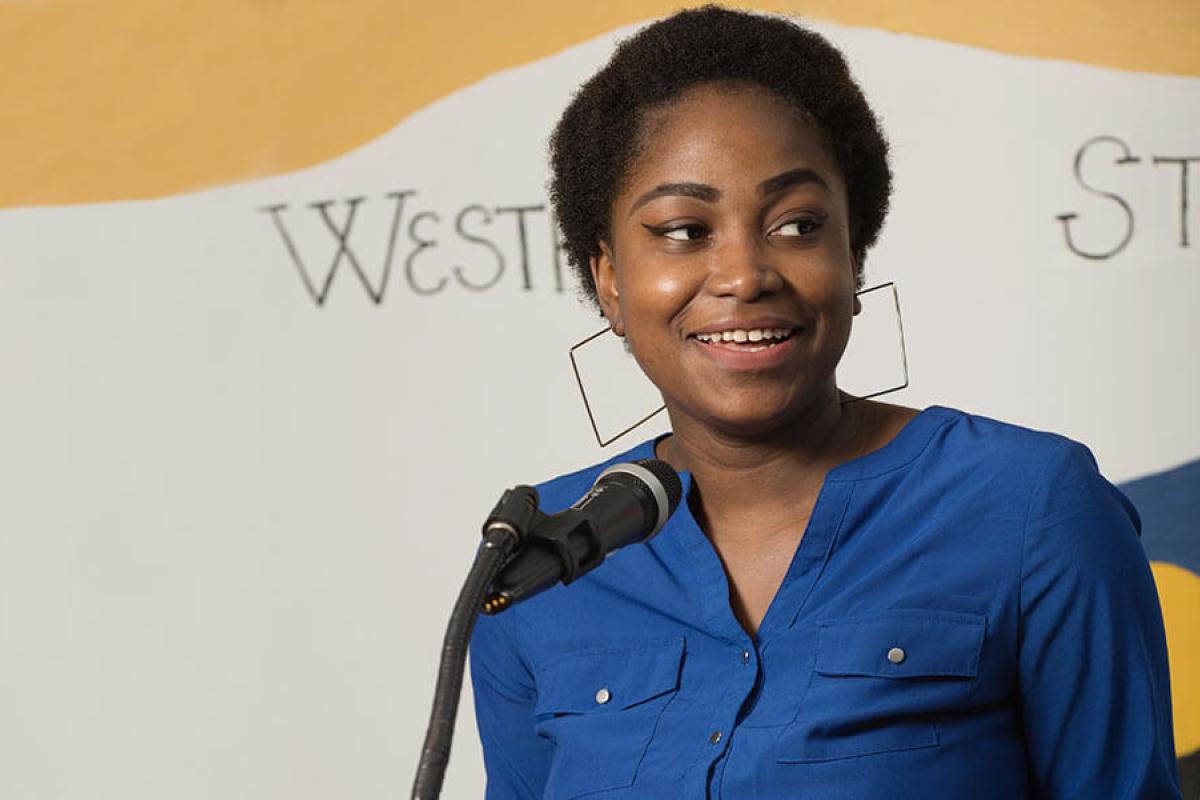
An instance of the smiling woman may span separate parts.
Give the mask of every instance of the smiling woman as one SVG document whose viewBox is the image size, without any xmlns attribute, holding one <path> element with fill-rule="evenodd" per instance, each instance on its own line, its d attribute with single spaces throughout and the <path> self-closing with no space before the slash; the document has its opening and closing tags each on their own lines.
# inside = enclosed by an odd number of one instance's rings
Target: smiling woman
<svg viewBox="0 0 1200 800">
<path fill-rule="evenodd" d="M 738 435 L 779 434 L 781 427 L 802 431 L 814 430 L 810 415 L 836 403 L 835 367 L 848 342 L 857 271 L 849 236 L 849 203 L 841 173 L 815 128 L 802 122 L 776 95 L 747 83 L 704 83 L 691 88 L 670 105 L 650 114 L 646 124 L 654 130 L 629 170 L 624 189 L 613 204 L 610 234 L 590 263 L 599 302 L 615 333 L 626 337 L 643 370 L 662 391 L 677 435 L 693 424 Z"/>
<path fill-rule="evenodd" d="M 1132 504 L 1099 474 L 1088 448 L 1069 440 L 937 406 L 920 410 L 851 398 L 838 388 L 837 367 L 851 334 L 864 260 L 882 225 L 891 186 L 885 139 L 839 53 L 821 37 L 786 20 L 707 7 L 657 22 L 625 43 L 568 107 L 552 139 L 553 198 L 569 256 L 589 295 L 662 394 L 673 430 L 612 460 L 539 486 L 546 511 L 558 511 L 584 492 L 608 463 L 658 456 L 681 472 L 687 500 L 654 540 L 620 552 L 582 579 L 479 624 L 471 647 L 476 704 L 492 798 L 651 797 L 1156 797 L 1177 797 L 1163 624 Z"/>
</svg>

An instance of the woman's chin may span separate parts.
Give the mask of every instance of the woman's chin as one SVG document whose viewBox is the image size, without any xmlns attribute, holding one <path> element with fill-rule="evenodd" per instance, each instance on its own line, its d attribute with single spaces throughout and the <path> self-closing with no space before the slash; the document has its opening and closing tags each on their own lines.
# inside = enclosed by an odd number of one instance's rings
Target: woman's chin
<svg viewBox="0 0 1200 800">
<path fill-rule="evenodd" d="M 766 398 L 759 397 L 752 401 L 743 401 L 733 397 L 717 406 L 685 414 L 697 425 L 721 436 L 742 439 L 757 439 L 775 437 L 781 432 L 799 425 L 804 425 L 810 417 L 820 417 L 819 410 L 808 405 L 796 402 L 796 398 L 788 398 L 788 402 L 764 402 Z M 678 414 L 672 414 L 672 422 L 678 427 Z"/>
</svg>

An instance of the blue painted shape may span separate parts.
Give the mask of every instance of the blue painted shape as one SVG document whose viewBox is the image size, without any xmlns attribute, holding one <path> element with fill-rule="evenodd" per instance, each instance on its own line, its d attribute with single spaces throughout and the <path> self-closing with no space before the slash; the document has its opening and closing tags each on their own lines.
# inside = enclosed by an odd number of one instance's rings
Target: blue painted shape
<svg viewBox="0 0 1200 800">
<path fill-rule="evenodd" d="M 1119 487 L 1138 509 L 1142 520 L 1142 542 L 1150 560 L 1169 562 L 1186 568 L 1200 576 L 1200 459 L 1170 470 L 1122 484 Z"/>
</svg>

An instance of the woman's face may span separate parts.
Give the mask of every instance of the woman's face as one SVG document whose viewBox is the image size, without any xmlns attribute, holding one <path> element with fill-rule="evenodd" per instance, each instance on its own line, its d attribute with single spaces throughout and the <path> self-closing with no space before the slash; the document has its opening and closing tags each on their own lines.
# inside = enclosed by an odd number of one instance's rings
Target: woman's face
<svg viewBox="0 0 1200 800">
<path fill-rule="evenodd" d="M 681 414 L 711 429 L 743 435 L 763 434 L 812 414 L 836 397 L 835 368 L 846 346 L 855 309 L 855 271 L 849 243 L 846 189 L 820 134 L 776 96 L 760 88 L 734 84 L 702 84 L 649 116 L 644 127 L 642 146 L 612 210 L 610 239 L 592 265 L 601 305 L 615 332 L 625 336 L 640 366 L 661 391 L 678 429 Z"/>
</svg>

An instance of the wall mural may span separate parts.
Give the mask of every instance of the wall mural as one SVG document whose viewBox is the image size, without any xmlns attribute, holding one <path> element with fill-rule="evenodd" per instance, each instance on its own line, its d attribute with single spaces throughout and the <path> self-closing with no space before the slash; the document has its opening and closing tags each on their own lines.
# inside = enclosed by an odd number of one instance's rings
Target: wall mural
<svg viewBox="0 0 1200 800">
<path fill-rule="evenodd" d="M 265 2 L 230 4 L 228 20 L 180 10 L 170 18 L 123 2 L 98 10 L 6 6 L 14 61 L 30 76 L 3 112 L 13 142 L 0 157 L 0 362 L 8 379 L 0 400 L 0 486 L 0 675 L 0 771 L 6 797 L 383 797 L 407 790 L 424 728 L 443 624 L 478 537 L 478 525 L 503 488 L 575 469 L 599 458 L 566 352 L 601 325 L 581 303 L 558 247 L 545 193 L 544 139 L 571 93 L 633 25 L 667 9 L 645 2 L 564 21 L 522 9 L 502 21 L 483 16 L 452 36 L 471 8 L 444 13 L 363 1 L 357 15 Z M 902 302 L 911 384 L 894 401 L 918 407 L 939 403 L 1070 436 L 1091 446 L 1104 473 L 1136 502 L 1167 621 L 1178 754 L 1188 792 L 1200 792 L 1200 434 L 1197 342 L 1200 68 L 1184 31 L 1090 59 L 1085 41 L 1147 22 L 1078 11 L 1079 35 L 1031 36 L 1015 14 L 1008 29 L 972 16 L 947 21 L 932 3 L 915 3 L 901 20 L 870 2 L 813 6 L 830 20 L 811 23 L 844 49 L 894 143 L 895 207 L 868 264 L 868 284 L 895 281 Z M 480 796 L 483 772 L 467 697 L 445 796 Z M 622 394 L 643 390 L 628 364 L 589 382 Z M 890 379 L 895 354 L 868 346 L 855 368 Z M 273 61 L 300 66 L 272 73 L 274 94 L 253 78 Z M 397 76 L 388 59 L 422 58 Z M 330 47 L 358 65 L 325 64 Z M 34 61 L 37 48 L 70 56 Z M 664 429 L 660 416 L 639 437 Z"/>
</svg>

